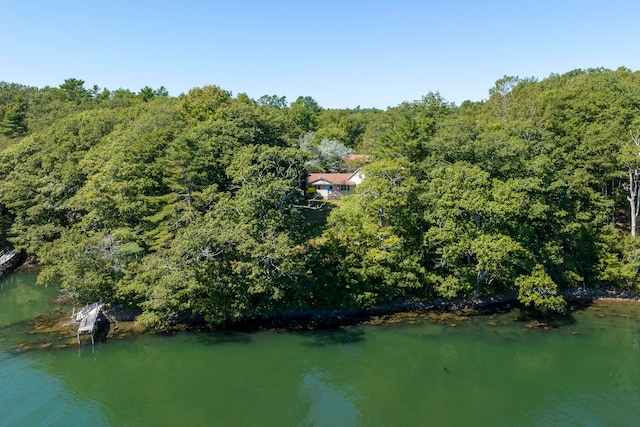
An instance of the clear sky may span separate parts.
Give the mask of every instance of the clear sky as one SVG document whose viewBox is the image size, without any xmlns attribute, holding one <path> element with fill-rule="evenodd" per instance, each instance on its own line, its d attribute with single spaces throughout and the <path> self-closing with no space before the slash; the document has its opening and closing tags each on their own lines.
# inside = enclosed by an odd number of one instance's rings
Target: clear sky
<svg viewBox="0 0 640 427">
<path fill-rule="evenodd" d="M 217 85 L 235 94 L 244 92 L 254 99 L 264 95 L 286 96 L 291 103 L 299 96 L 312 96 L 323 108 L 388 107 L 419 99 L 429 92 L 438 92 L 447 100 L 459 104 L 468 99 L 476 102 L 486 98 L 495 81 L 506 75 L 543 78 L 575 69 L 595 67 L 640 69 L 640 1 L 636 0 L 485 0 L 360 1 L 354 0 L 227 0 L 153 0 L 59 0 L 0 0 L 0 80 L 39 87 L 58 86 L 70 77 L 84 80 L 87 88 L 95 85 L 112 90 L 122 88 L 136 92 L 145 86 L 167 88 L 172 97 L 206 85 Z"/>
</svg>

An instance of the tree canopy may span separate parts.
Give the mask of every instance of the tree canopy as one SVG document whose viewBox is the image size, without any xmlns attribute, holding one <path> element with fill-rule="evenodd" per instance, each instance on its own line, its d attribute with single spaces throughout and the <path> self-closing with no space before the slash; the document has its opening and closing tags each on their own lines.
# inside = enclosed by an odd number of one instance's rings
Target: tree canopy
<svg viewBox="0 0 640 427">
<path fill-rule="evenodd" d="M 213 324 L 330 307 L 367 307 L 399 300 L 515 294 L 523 304 L 542 311 L 564 311 L 563 292 L 578 287 L 613 285 L 637 288 L 640 250 L 635 234 L 640 171 L 640 73 L 623 68 L 577 70 L 540 80 L 507 76 L 497 81 L 487 101 L 456 106 L 435 92 L 386 110 L 324 110 L 308 95 L 288 104 L 285 96 L 267 95 L 254 100 L 211 85 L 171 98 L 164 88 L 143 87 L 139 92 L 84 87 L 84 81 L 72 77 L 56 88 L 36 88 L 0 82 L 0 238 L 41 261 L 40 284 L 59 284 L 66 293 L 80 301 L 97 300 L 141 308 L 141 323 L 158 326 L 182 312 L 197 313 Z M 372 156 L 364 168 L 364 181 L 334 209 L 304 202 L 304 180 L 307 172 L 339 172 L 343 156 L 354 152 Z M 326 216 L 326 221 L 311 221 L 312 213 Z"/>
</svg>

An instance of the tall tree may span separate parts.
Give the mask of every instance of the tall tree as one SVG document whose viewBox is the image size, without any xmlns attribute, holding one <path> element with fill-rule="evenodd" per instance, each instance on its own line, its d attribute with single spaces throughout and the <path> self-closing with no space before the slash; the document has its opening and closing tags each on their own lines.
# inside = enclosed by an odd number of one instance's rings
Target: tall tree
<svg viewBox="0 0 640 427">
<path fill-rule="evenodd" d="M 294 123 L 299 126 L 303 133 L 314 131 L 317 126 L 318 115 L 322 110 L 318 103 L 310 96 L 299 96 L 295 101 L 291 103 L 289 111 L 290 116 Z"/>
<path fill-rule="evenodd" d="M 79 103 L 84 99 L 89 98 L 90 92 L 84 87 L 85 81 L 80 79 L 72 78 L 67 78 L 59 87 L 59 92 L 61 97 L 66 100 L 73 101 Z"/>
<path fill-rule="evenodd" d="M 18 97 L 4 109 L 4 113 L 0 118 L 0 134 L 13 138 L 22 136 L 27 133 L 27 127 L 26 120 L 28 104 L 24 98 Z"/>
</svg>

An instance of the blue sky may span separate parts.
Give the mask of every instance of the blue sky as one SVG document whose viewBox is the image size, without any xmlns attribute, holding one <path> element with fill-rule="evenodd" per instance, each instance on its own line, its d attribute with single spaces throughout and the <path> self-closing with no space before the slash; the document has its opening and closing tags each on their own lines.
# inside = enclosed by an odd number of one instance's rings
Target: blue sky
<svg viewBox="0 0 640 427">
<path fill-rule="evenodd" d="M 640 3 L 636 0 L 591 0 L 487 1 L 447 0 L 432 1 L 266 0 L 209 1 L 185 0 L 72 1 L 0 0 L 0 80 L 41 87 L 58 86 L 68 77 L 83 79 L 86 87 L 138 90 L 145 86 L 167 88 L 172 97 L 206 85 L 217 85 L 235 94 L 246 93 L 254 99 L 266 94 L 284 96 L 291 102 L 299 96 L 311 96 L 324 108 L 378 107 L 382 109 L 418 99 L 429 92 L 438 92 L 447 100 L 459 104 L 468 99 L 480 102 L 497 80 L 506 75 L 543 78 L 575 69 L 595 67 L 640 69 Z"/>
</svg>

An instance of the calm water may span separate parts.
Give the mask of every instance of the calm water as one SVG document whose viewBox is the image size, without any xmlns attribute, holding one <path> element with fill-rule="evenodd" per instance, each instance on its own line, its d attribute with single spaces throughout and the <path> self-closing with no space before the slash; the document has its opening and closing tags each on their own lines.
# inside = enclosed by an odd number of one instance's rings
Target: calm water
<svg viewBox="0 0 640 427">
<path fill-rule="evenodd" d="M 170 336 L 150 335 L 123 340 L 112 339 L 92 346 L 88 340 L 68 348 L 39 348 L 32 324 L 23 321 L 52 309 L 47 302 L 57 291 L 33 287 L 33 274 L 17 273 L 0 283 L 0 426 L 416 426 L 635 426 L 640 424 L 640 305 L 607 303 L 576 311 L 549 330 L 527 328 L 528 321 L 517 320 L 518 312 L 469 319 L 382 326 L 367 325 L 316 332 L 204 333 L 181 333 Z M 21 351 L 17 346 L 30 339 L 35 349 Z"/>
</svg>

